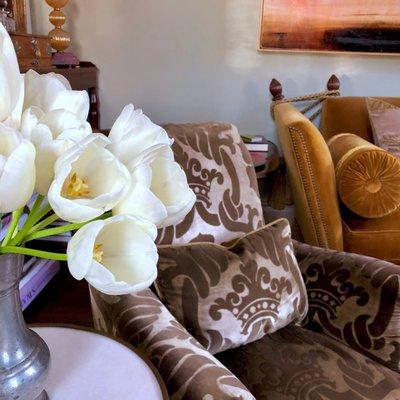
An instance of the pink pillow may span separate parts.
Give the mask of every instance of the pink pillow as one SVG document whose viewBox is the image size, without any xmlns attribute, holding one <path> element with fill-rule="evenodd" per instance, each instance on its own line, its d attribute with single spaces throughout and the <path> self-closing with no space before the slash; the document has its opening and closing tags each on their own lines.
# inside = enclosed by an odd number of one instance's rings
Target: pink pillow
<svg viewBox="0 0 400 400">
<path fill-rule="evenodd" d="M 373 133 L 375 145 L 389 152 L 398 158 L 400 158 L 400 108 L 384 101 L 373 98 L 367 98 L 366 100 L 367 108 Z"/>
</svg>

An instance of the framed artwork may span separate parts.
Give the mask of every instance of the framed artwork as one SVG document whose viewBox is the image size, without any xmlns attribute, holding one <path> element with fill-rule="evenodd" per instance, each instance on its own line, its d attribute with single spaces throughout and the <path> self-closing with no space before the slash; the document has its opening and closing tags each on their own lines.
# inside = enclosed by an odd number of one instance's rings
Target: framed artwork
<svg viewBox="0 0 400 400">
<path fill-rule="evenodd" d="M 260 50 L 270 50 L 352 52 L 393 54 L 400 53 L 400 0 L 262 0 L 261 15 L 260 44 Z"/>
<path fill-rule="evenodd" d="M 26 33 L 27 29 L 27 25 L 26 4 L 26 0 L 8 0 L 7 10 L 10 11 L 10 16 L 15 20 L 16 30 L 18 32 Z"/>
</svg>

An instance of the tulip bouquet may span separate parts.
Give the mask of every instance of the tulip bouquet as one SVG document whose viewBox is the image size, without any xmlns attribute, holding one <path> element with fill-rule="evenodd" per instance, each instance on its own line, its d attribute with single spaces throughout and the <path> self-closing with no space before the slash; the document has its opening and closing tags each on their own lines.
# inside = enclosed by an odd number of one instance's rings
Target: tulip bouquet
<svg viewBox="0 0 400 400">
<path fill-rule="evenodd" d="M 0 25 L 0 211 L 2 218 L 11 214 L 11 220 L 6 235 L 0 245 L 0 254 L 17 253 L 51 259 L 67 261 L 70 272 L 77 279 L 85 279 L 94 287 L 105 294 L 126 294 L 149 287 L 156 277 L 157 249 L 155 243 L 158 228 L 174 224 L 182 220 L 194 205 L 195 196 L 189 188 L 184 172 L 174 160 L 170 139 L 164 129 L 152 123 L 148 117 L 131 105 L 126 106 L 112 127 L 108 138 L 100 133 L 93 133 L 87 120 L 90 99 L 85 91 L 73 91 L 65 78 L 53 73 L 40 75 L 32 70 L 21 76 L 13 45 L 5 29 Z M 38 250 L 28 247 L 31 240 L 76 230 L 68 245 L 66 254 Z M 19 222 L 24 208 L 34 195 L 35 200 L 24 223 Z M 58 219 L 65 220 L 65 224 L 55 228 L 50 226 Z"/>
</svg>

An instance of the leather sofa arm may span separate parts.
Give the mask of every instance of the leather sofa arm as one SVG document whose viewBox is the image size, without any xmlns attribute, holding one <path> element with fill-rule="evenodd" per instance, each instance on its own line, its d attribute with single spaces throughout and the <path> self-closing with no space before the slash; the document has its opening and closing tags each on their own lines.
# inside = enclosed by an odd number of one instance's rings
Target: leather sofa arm
<svg viewBox="0 0 400 400">
<path fill-rule="evenodd" d="M 249 391 L 235 376 L 195 340 L 175 319 L 150 289 L 145 290 L 134 295 L 116 296 L 110 296 L 102 294 L 90 287 L 95 324 L 99 328 L 124 339 L 144 352 L 159 371 L 167 386 L 171 399 L 187 399 L 191 400 L 204 399 L 221 399 L 256 400 Z"/>
<path fill-rule="evenodd" d="M 312 330 L 322 332 L 345 343 L 350 347 L 392 369 L 400 372 L 400 266 L 362 255 L 340 252 L 314 247 L 294 241 L 296 255 L 307 288 L 309 303 L 309 310 L 306 320 L 306 326 Z"/>
</svg>

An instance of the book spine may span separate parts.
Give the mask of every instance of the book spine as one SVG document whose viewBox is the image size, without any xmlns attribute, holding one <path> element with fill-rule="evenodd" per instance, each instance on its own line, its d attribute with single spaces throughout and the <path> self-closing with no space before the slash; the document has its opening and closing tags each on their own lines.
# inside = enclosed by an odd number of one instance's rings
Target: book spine
<svg viewBox="0 0 400 400">
<path fill-rule="evenodd" d="M 244 145 L 247 147 L 247 148 L 249 152 L 253 152 L 251 151 L 258 152 L 268 152 L 268 144 L 266 144 L 260 143 L 262 144 L 254 143 L 248 143 Z"/>
<path fill-rule="evenodd" d="M 56 274 L 59 270 L 60 266 L 59 262 L 51 260 L 42 260 L 36 264 L 37 265 L 32 266 L 27 275 L 21 280 L 19 290 L 20 288 L 20 295 L 22 310 L 25 310 L 29 305 L 38 295 Z"/>
</svg>

